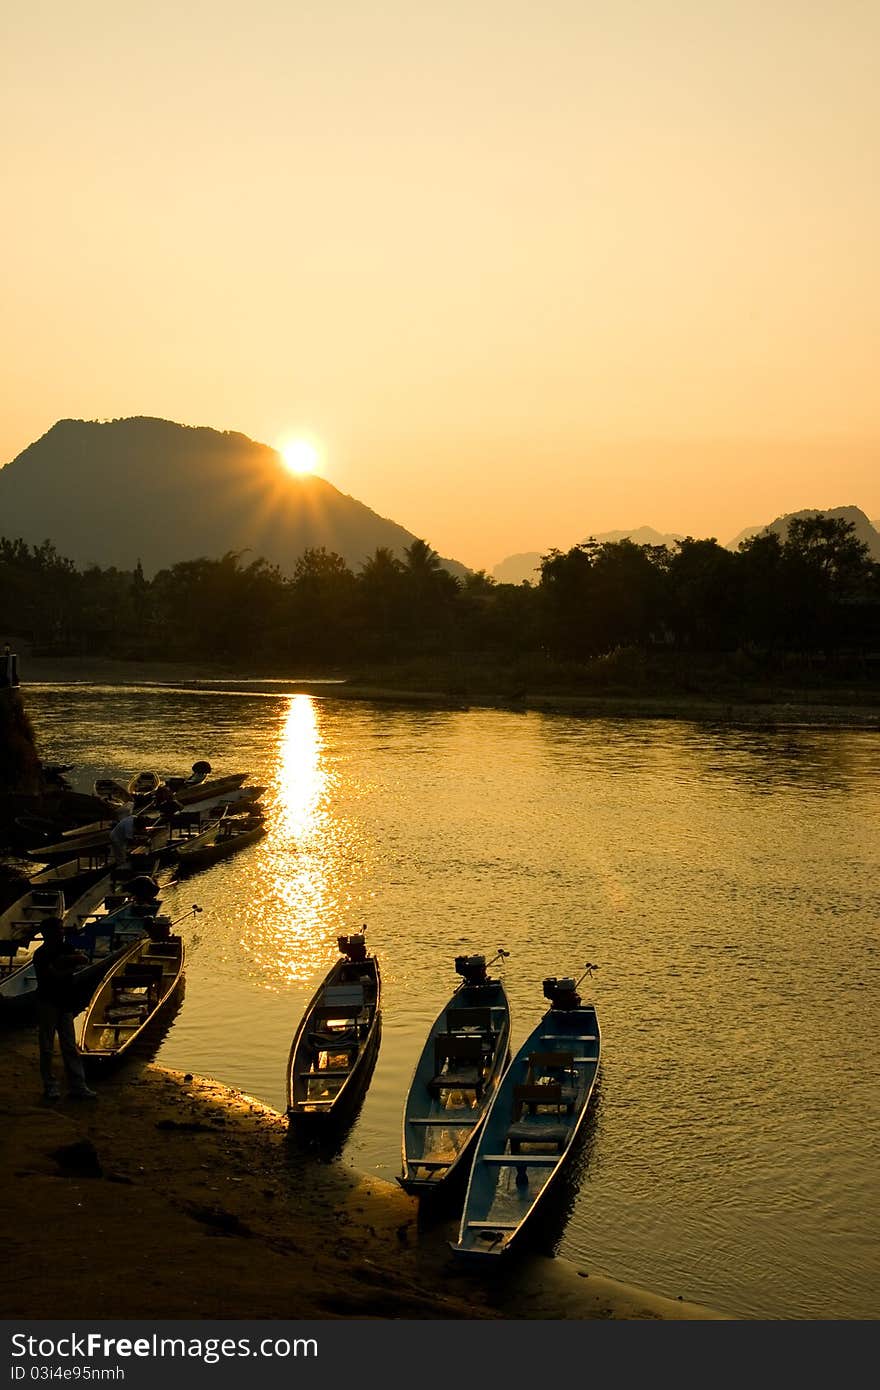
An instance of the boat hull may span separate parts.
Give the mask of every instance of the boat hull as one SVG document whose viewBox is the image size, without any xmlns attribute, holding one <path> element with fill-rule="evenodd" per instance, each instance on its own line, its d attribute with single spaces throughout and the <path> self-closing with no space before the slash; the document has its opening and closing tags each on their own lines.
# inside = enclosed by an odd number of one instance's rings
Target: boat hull
<svg viewBox="0 0 880 1390">
<path fill-rule="evenodd" d="M 300 1131 L 323 1131 L 347 1121 L 363 1097 L 372 1075 L 381 1039 L 381 977 L 376 956 L 368 956 L 362 961 L 340 960 L 331 968 L 312 998 L 293 1039 L 288 1062 L 287 1111 L 291 1128 Z"/>
<path fill-rule="evenodd" d="M 490 1107 L 476 1149 L 457 1241 L 450 1246 L 457 1257 L 493 1265 L 522 1246 L 529 1232 L 534 1229 L 549 1192 L 570 1161 L 587 1116 L 599 1068 L 601 1038 L 595 1007 L 590 1005 L 568 1010 L 550 1008 L 511 1062 Z"/>
<path fill-rule="evenodd" d="M 261 823 L 240 830 L 236 833 L 222 833 L 229 830 L 228 819 L 191 842 L 181 845 L 178 851 L 178 861 L 181 871 L 188 873 L 204 868 L 231 856 L 262 838 L 266 833 L 266 827 Z"/>
<path fill-rule="evenodd" d="M 490 1105 L 510 1057 L 510 1010 L 504 986 L 497 980 L 484 985 L 463 984 L 456 989 L 432 1025 L 414 1072 L 404 1109 L 402 1143 L 402 1171 L 397 1180 L 407 1193 L 431 1200 L 449 1191 L 466 1173 Z M 438 1046 L 442 1051 L 443 1039 L 458 1036 L 465 1039 L 483 1037 L 487 1040 L 479 1065 L 463 1076 L 464 1085 L 444 1087 L 436 1083 Z M 477 1023 L 478 1011 L 488 1011 L 487 1032 L 480 1034 Z M 455 1017 L 473 1020 L 458 1029 Z"/>
<path fill-rule="evenodd" d="M 85 1013 L 77 1047 L 85 1062 L 95 1066 L 119 1062 L 163 1016 L 171 1006 L 182 983 L 185 960 L 184 944 L 179 936 L 171 935 L 161 940 L 146 937 L 135 942 L 114 963 L 91 1000 Z"/>
</svg>

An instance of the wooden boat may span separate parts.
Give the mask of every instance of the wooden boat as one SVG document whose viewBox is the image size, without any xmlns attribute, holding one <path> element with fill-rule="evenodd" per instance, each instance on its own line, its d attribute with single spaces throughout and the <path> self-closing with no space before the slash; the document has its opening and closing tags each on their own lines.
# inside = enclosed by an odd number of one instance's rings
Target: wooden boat
<svg viewBox="0 0 880 1390">
<path fill-rule="evenodd" d="M 107 847 L 110 832 L 117 820 L 99 821 L 79 829 L 69 837 L 65 836 L 61 841 L 36 847 L 27 852 L 28 858 L 41 863 L 52 864 Z M 176 838 L 185 838 L 184 827 L 187 835 L 193 832 L 193 815 L 199 820 L 228 804 L 246 803 L 257 798 L 266 789 L 262 787 L 228 787 L 212 791 L 210 783 L 192 790 L 200 793 L 198 799 L 187 802 L 181 815 L 190 817 L 189 821 L 182 819 L 176 822 L 176 828 L 182 833 Z M 155 828 L 167 827 L 167 821 L 156 821 L 156 812 L 145 811 L 137 813 L 146 815 L 151 819 Z M 167 835 L 161 839 L 163 849 L 168 840 Z M 175 792 L 179 802 L 181 797 Z"/>
<path fill-rule="evenodd" d="M 124 1055 L 171 1003 L 182 978 L 185 958 L 184 944 L 180 936 L 171 933 L 157 937 L 147 936 L 136 942 L 115 961 L 86 1010 L 78 1042 L 78 1050 L 84 1059 L 94 1061 L 116 1061 Z"/>
<path fill-rule="evenodd" d="M 243 815 L 224 815 L 217 819 L 201 833 L 179 845 L 177 852 L 178 862 L 181 870 L 188 872 L 208 866 L 239 851 L 264 836 L 266 831 L 262 815 L 253 812 Z"/>
<path fill-rule="evenodd" d="M 49 865 L 66 861 L 76 856 L 108 847 L 109 833 L 116 821 L 109 819 L 93 823 L 83 829 L 78 829 L 70 835 L 65 834 L 60 841 L 34 846 L 27 850 L 27 857 L 33 861 Z"/>
<path fill-rule="evenodd" d="M 131 803 L 132 796 L 128 789 L 112 778 L 102 778 L 96 780 L 93 785 L 94 794 L 115 810 L 121 811 Z"/>
<path fill-rule="evenodd" d="M 65 911 L 63 897 L 57 893 L 52 899 L 63 922 L 67 939 L 88 957 L 88 963 L 72 975 L 81 1007 L 85 1007 L 110 965 L 148 931 L 165 930 L 170 924 L 167 918 L 160 916 L 162 886 L 171 880 L 167 873 L 154 880 L 146 875 L 132 875 L 126 880 L 107 873 L 93 884 Z M 29 941 L 20 943 L 8 957 L 0 957 L 0 1021 L 12 1024 L 31 1020 L 37 1001 L 37 983 L 33 960 L 34 949 L 42 942 L 38 928 Z"/>
<path fill-rule="evenodd" d="M 110 814 L 108 805 L 90 794 L 55 790 L 32 796 L 11 794 L 4 798 L 4 829 L 9 842 L 17 849 L 29 849 L 59 838 L 70 829 L 76 832 L 86 823 Z"/>
<path fill-rule="evenodd" d="M 404 1109 L 402 1149 L 402 1174 L 397 1181 L 413 1195 L 428 1196 L 448 1187 L 455 1175 L 465 1172 L 483 1123 L 510 1056 L 510 1009 L 503 982 L 488 977 L 488 968 L 509 954 L 501 950 L 488 966 L 483 955 L 456 956 L 454 969 L 463 978 L 433 1024 L 416 1067 Z"/>
<path fill-rule="evenodd" d="M 64 893 L 66 904 L 74 901 L 77 896 L 108 873 L 109 846 L 101 846 L 65 861 L 58 863 L 30 876 L 29 881 L 32 887 L 40 889 L 59 889 Z"/>
<path fill-rule="evenodd" d="M 31 955 L 30 944 L 40 931 L 42 922 L 48 915 L 63 918 L 65 909 L 63 892 L 59 889 L 45 888 L 31 888 L 0 915 L 0 976 L 9 974 L 28 961 Z"/>
<path fill-rule="evenodd" d="M 96 987 L 115 960 L 129 950 L 133 942 L 144 935 L 148 924 L 157 920 L 158 902 L 150 914 L 132 910 L 132 904 L 124 904 L 104 914 L 97 914 L 83 922 L 81 930 L 69 933 L 70 943 L 88 956 L 88 962 L 71 975 L 77 1001 L 76 1009 L 84 1007 L 92 997 Z M 6 1025 L 23 1024 L 32 1020 L 37 1004 L 37 980 L 32 951 L 42 942 L 39 936 L 32 944 L 30 957 L 0 981 L 0 1022 Z"/>
<path fill-rule="evenodd" d="M 451 1244 L 454 1254 L 484 1261 L 498 1260 L 522 1240 L 524 1230 L 534 1222 L 543 1200 L 570 1155 L 586 1116 L 599 1065 L 600 1035 L 595 1006 L 582 1004 L 574 979 L 546 978 L 543 992 L 552 1004 L 511 1062 L 489 1108 L 474 1158 L 457 1243 Z M 588 964 L 586 974 L 596 968 Z"/>
<path fill-rule="evenodd" d="M 337 938 L 342 958 L 333 965 L 312 998 L 295 1035 L 289 1055 L 287 1093 L 290 1124 L 319 1122 L 326 1125 L 350 1112 L 369 1082 L 380 1040 L 381 982 L 377 958 L 367 953 L 363 932 Z"/>
<path fill-rule="evenodd" d="M 114 883 L 113 875 L 107 874 L 81 894 L 62 915 L 67 940 L 88 956 L 88 964 L 74 974 L 78 992 L 84 1007 L 110 964 L 157 923 L 168 922 L 159 915 L 161 906 L 161 883 L 142 875 Z M 29 945 L 19 948 L 0 982 L 0 1016 L 7 1023 L 27 1022 L 31 1017 L 36 1004 L 36 976 L 32 959 L 35 947 L 41 943 L 39 932 Z"/>
<path fill-rule="evenodd" d="M 170 783 L 176 799 L 184 806 L 191 806 L 235 793 L 244 786 L 249 773 L 234 773 L 192 784 L 185 782 L 179 786 L 175 784 L 174 780 Z M 258 794 L 262 794 L 263 787 Z"/>
<path fill-rule="evenodd" d="M 144 771 L 132 777 L 128 785 L 128 792 L 130 797 L 145 796 L 155 792 L 161 784 L 162 779 L 154 771 Z"/>
<path fill-rule="evenodd" d="M 133 919 L 154 917 L 160 910 L 162 889 L 173 881 L 173 875 L 152 865 L 153 872 L 111 871 L 83 892 L 67 909 L 63 918 L 65 932 L 81 934 L 96 930 L 101 932 L 110 916 L 120 920 L 119 915 L 123 910 Z"/>
</svg>

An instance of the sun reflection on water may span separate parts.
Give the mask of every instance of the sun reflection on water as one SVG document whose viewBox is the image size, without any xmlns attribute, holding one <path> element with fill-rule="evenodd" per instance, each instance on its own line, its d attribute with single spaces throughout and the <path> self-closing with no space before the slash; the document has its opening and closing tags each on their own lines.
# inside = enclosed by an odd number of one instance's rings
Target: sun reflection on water
<svg viewBox="0 0 880 1390">
<path fill-rule="evenodd" d="M 311 978 L 332 954 L 332 929 L 334 914 L 330 909 L 330 886 L 335 838 L 329 801 L 331 785 L 315 702 L 307 694 L 292 695 L 280 732 L 276 764 L 269 791 L 268 834 L 263 843 L 256 895 L 257 925 L 244 945 L 270 988 Z"/>
<path fill-rule="evenodd" d="M 278 831 L 301 842 L 314 835 L 327 818 L 327 809 L 323 799 L 329 780 L 322 758 L 324 747 L 319 729 L 314 699 L 307 695 L 299 694 L 291 697 L 288 712 L 281 731 L 277 780 Z"/>
</svg>

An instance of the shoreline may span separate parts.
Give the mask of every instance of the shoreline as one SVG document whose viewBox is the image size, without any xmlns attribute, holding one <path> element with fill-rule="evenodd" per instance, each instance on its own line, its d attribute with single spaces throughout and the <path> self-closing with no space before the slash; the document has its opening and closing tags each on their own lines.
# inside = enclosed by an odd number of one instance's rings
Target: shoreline
<svg viewBox="0 0 880 1390">
<path fill-rule="evenodd" d="M 3 1317 L 264 1318 L 732 1320 L 730 1315 L 626 1285 L 558 1258 L 527 1255 L 493 1278 L 460 1267 L 436 1231 L 420 1226 L 417 1202 L 394 1185 L 300 1151 L 288 1136 L 286 1119 L 251 1097 L 209 1079 L 173 1072 L 137 1059 L 95 1078 L 97 1102 L 41 1102 L 35 1030 L 5 1031 L 0 1042 L 0 1105 L 4 1133 L 0 1147 L 0 1215 L 7 1246 Z"/>
<path fill-rule="evenodd" d="M 536 712 L 622 719 L 674 719 L 755 726 L 814 727 L 880 730 L 880 694 L 874 703 L 857 699 L 831 699 L 828 691 L 785 691 L 784 697 L 763 701 L 718 696 L 632 693 L 524 692 L 511 697 L 483 692 L 401 688 L 379 684 L 351 683 L 343 677 L 307 678 L 263 674 L 251 677 L 194 663 L 130 662 L 98 658 L 45 658 L 25 656 L 22 661 L 22 691 L 26 698 L 28 686 L 113 685 L 164 688 L 200 688 L 214 682 L 230 693 L 271 694 L 304 693 L 317 697 L 452 709 L 491 708 L 523 713 Z"/>
</svg>

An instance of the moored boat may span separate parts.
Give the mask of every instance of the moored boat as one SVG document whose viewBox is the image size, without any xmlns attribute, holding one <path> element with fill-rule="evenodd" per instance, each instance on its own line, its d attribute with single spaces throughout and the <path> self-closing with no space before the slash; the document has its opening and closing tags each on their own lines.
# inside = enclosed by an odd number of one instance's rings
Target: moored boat
<svg viewBox="0 0 880 1390">
<path fill-rule="evenodd" d="M 182 937 L 173 933 L 164 935 L 154 931 L 136 942 L 113 963 L 85 1012 L 77 1048 L 86 1061 L 103 1062 L 119 1060 L 170 1005 L 181 982 L 186 957 Z"/>
<path fill-rule="evenodd" d="M 191 784 L 187 782 L 178 787 L 171 783 L 176 798 L 183 806 L 189 806 L 229 794 L 234 793 L 244 786 L 249 773 L 233 773 Z"/>
<path fill-rule="evenodd" d="M 0 915 L 0 976 L 10 974 L 28 960 L 30 955 L 30 944 L 39 933 L 44 919 L 49 916 L 63 917 L 65 909 L 63 890 L 50 888 L 30 888 Z"/>
<path fill-rule="evenodd" d="M 582 1004 L 577 990 L 581 981 L 554 978 L 544 980 L 544 994 L 551 1002 L 548 1010 L 514 1057 L 491 1103 L 475 1153 L 457 1242 L 451 1245 L 454 1254 L 484 1261 L 498 1260 L 523 1240 L 523 1232 L 532 1225 L 545 1197 L 572 1152 L 586 1116 L 599 1065 L 600 1033 L 595 1006 Z M 586 975 L 596 967 L 587 964 Z"/>
<path fill-rule="evenodd" d="M 289 1055 L 287 1086 L 288 1115 L 292 1125 L 318 1122 L 324 1125 L 349 1113 L 368 1086 L 379 1045 L 381 1022 L 381 979 L 377 958 L 367 952 L 363 930 L 359 933 L 337 938 L 341 957 L 331 968 L 313 996 L 295 1034 Z"/>
<path fill-rule="evenodd" d="M 87 956 L 89 962 L 74 974 L 80 1008 L 85 1006 L 110 964 L 157 922 L 168 921 L 159 916 L 161 883 L 145 874 L 122 879 L 108 873 L 82 893 L 61 915 L 67 940 Z M 31 1020 L 37 1001 L 37 983 L 32 954 L 41 940 L 40 932 L 30 943 L 19 948 L 0 980 L 0 1019 L 6 1023 L 22 1023 Z"/>
<path fill-rule="evenodd" d="M 132 777 L 128 785 L 128 792 L 131 798 L 150 795 L 156 791 L 161 784 L 161 778 L 153 771 L 142 771 Z"/>
<path fill-rule="evenodd" d="M 223 815 L 207 827 L 204 831 L 179 845 L 177 849 L 178 862 L 182 871 L 189 872 L 206 867 L 241 850 L 263 837 L 267 832 L 262 816 L 253 810 L 242 815 Z"/>
<path fill-rule="evenodd" d="M 195 798 L 182 799 L 180 793 L 174 792 L 175 798 L 184 808 L 172 822 L 158 817 L 158 812 L 145 809 L 141 812 L 148 820 L 148 832 L 159 831 L 157 848 L 165 848 L 172 840 L 186 838 L 199 822 L 227 805 L 249 804 L 262 794 L 264 787 L 245 787 L 241 785 L 247 774 L 233 774 L 230 779 L 221 779 L 190 789 Z M 80 828 L 60 841 L 35 847 L 27 851 L 28 858 L 44 864 L 53 864 L 78 856 L 100 851 L 108 846 L 110 833 L 117 821 L 109 819 Z M 167 834 L 169 824 L 173 826 L 174 834 Z"/>
<path fill-rule="evenodd" d="M 488 969 L 509 954 L 502 950 L 487 964 L 484 955 L 464 955 L 455 958 L 455 971 L 463 978 L 432 1025 L 414 1073 L 404 1108 L 401 1185 L 412 1194 L 427 1197 L 449 1187 L 456 1174 L 463 1173 L 510 1056 L 510 1009 L 503 982 L 489 977 Z"/>
<path fill-rule="evenodd" d="M 148 922 L 156 920 L 157 902 L 150 913 L 132 912 L 129 904 L 122 904 L 114 910 L 85 920 L 79 931 L 68 931 L 68 941 L 87 956 L 87 963 L 72 973 L 71 980 L 77 1001 L 75 1012 L 85 1006 L 91 998 L 97 985 L 115 960 L 125 953 L 137 939 L 144 935 Z M 6 1025 L 26 1024 L 32 1020 L 37 1006 L 37 980 L 32 951 L 41 942 L 41 936 L 34 941 L 28 958 L 17 968 L 0 980 L 0 1022 Z"/>
<path fill-rule="evenodd" d="M 108 873 L 109 846 L 100 846 L 94 849 L 48 867 L 30 876 L 29 881 L 32 887 L 40 889 L 59 889 L 65 894 L 65 903 L 71 903 L 76 896 Z"/>
<path fill-rule="evenodd" d="M 93 785 L 94 794 L 115 810 L 125 809 L 131 803 L 132 795 L 128 789 L 112 778 L 100 778 L 95 781 Z"/>
<path fill-rule="evenodd" d="M 76 856 L 107 847 L 109 842 L 109 834 L 114 822 L 111 818 L 92 825 L 54 842 L 34 846 L 26 851 L 27 857 L 36 862 L 48 865 L 67 861 Z"/>
</svg>

